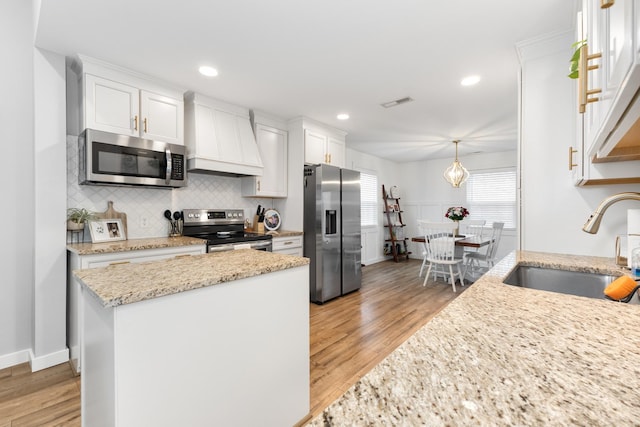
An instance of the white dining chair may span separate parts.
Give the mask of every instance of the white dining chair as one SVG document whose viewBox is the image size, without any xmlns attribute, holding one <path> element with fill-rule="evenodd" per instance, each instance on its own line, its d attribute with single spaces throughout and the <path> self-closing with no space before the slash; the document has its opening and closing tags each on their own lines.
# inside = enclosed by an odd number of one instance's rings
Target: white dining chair
<svg viewBox="0 0 640 427">
<path fill-rule="evenodd" d="M 460 281 L 461 285 L 464 285 L 463 276 L 461 266 L 463 258 L 455 258 L 455 237 L 453 234 L 456 227 L 456 223 L 446 223 L 423 221 L 417 221 L 421 232 L 425 237 L 425 243 L 426 255 L 423 262 L 429 265 L 423 284 L 425 287 L 431 271 L 435 268 L 442 267 L 442 272 L 449 276 L 453 291 L 456 292 L 456 276 Z"/>
<path fill-rule="evenodd" d="M 460 222 L 460 233 L 466 236 L 469 235 L 473 235 L 477 236 L 481 238 L 484 231 L 484 227 L 486 223 L 486 220 L 464 220 Z"/>
<path fill-rule="evenodd" d="M 490 243 L 486 247 L 486 251 L 482 251 L 465 253 L 465 271 L 471 273 L 472 275 L 476 273 L 484 273 L 494 266 L 496 259 L 497 250 L 499 246 L 504 226 L 504 222 L 494 222 L 491 230 L 490 239 Z"/>
<path fill-rule="evenodd" d="M 486 232 L 485 228 L 486 220 L 463 220 L 460 224 L 460 233 L 468 237 L 471 235 L 477 237 L 480 241 Z M 478 248 L 469 247 L 465 247 L 464 250 L 465 253 L 470 252 L 477 252 Z"/>
</svg>

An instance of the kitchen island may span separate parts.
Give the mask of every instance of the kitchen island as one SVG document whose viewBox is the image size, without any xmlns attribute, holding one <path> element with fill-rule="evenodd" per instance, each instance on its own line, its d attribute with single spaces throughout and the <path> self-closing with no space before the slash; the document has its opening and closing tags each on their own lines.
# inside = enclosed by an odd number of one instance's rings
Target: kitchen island
<svg viewBox="0 0 640 427">
<path fill-rule="evenodd" d="M 136 264 L 117 265 L 73 272 L 83 287 L 83 370 L 81 378 L 82 423 L 86 426 L 264 425 L 269 426 L 293 425 L 308 415 L 309 406 L 309 336 L 308 259 L 246 249 Z"/>
<path fill-rule="evenodd" d="M 519 251 L 510 254 L 361 379 L 322 413 L 310 422 L 308 426 L 421 425 L 523 425 L 638 425 L 640 413 L 640 306 L 504 285 L 503 280 L 517 264 L 620 275 L 625 272 L 615 266 L 612 259 Z"/>
</svg>

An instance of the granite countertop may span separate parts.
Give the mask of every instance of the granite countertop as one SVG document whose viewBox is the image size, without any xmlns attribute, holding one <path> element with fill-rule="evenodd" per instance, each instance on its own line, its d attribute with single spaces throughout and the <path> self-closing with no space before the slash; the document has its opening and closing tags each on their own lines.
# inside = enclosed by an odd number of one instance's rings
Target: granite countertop
<svg viewBox="0 0 640 427">
<path fill-rule="evenodd" d="M 639 425 L 640 415 L 640 306 L 517 287 L 503 284 L 504 277 L 518 264 L 620 275 L 626 272 L 614 266 L 613 259 L 520 251 L 509 255 L 462 294 L 307 425 L 311 426 L 418 425 L 440 426 L 445 425 Z"/>
<path fill-rule="evenodd" d="M 196 245 L 206 245 L 206 240 L 189 237 L 181 236 L 179 237 L 149 238 L 139 239 L 133 239 L 113 242 L 93 243 L 81 243 L 67 244 L 67 250 L 82 255 L 101 254 L 139 250 L 163 248 Z"/>
<path fill-rule="evenodd" d="M 73 273 L 86 288 L 106 307 L 111 307 L 143 301 L 149 299 L 245 278 L 305 265 L 310 261 L 306 258 L 248 249 L 190 256 L 150 262 L 112 265 L 107 267 L 74 271 Z"/>
</svg>

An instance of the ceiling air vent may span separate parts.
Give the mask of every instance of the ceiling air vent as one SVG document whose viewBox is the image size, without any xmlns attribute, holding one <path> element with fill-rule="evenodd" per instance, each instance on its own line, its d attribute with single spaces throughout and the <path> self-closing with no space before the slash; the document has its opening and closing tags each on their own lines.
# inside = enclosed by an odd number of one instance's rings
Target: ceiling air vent
<svg viewBox="0 0 640 427">
<path fill-rule="evenodd" d="M 387 102 L 380 104 L 381 106 L 385 108 L 389 108 L 394 107 L 414 100 L 410 97 L 405 97 L 403 98 Z"/>
</svg>

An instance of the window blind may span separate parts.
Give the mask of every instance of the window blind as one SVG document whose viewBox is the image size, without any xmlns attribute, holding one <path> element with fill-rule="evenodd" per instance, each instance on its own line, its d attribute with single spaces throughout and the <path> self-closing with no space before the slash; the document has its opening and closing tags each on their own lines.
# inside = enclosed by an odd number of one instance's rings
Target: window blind
<svg viewBox="0 0 640 427">
<path fill-rule="evenodd" d="M 470 176 L 467 182 L 467 204 L 471 214 L 471 218 L 487 220 L 487 226 L 494 222 L 504 222 L 504 228 L 515 228 L 516 224 L 516 172 L 515 168 L 487 170 L 475 172 L 471 171 Z"/>
<path fill-rule="evenodd" d="M 360 176 L 361 184 L 361 226 L 377 226 L 378 222 L 377 217 L 378 211 L 378 207 L 377 186 L 378 188 L 377 176 L 369 173 L 361 172 Z"/>
</svg>

